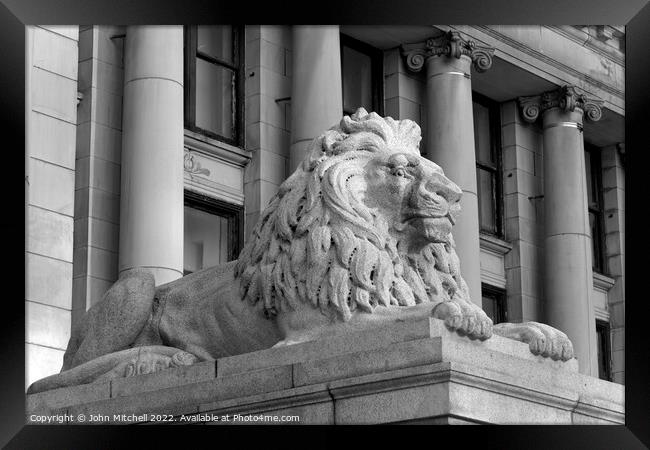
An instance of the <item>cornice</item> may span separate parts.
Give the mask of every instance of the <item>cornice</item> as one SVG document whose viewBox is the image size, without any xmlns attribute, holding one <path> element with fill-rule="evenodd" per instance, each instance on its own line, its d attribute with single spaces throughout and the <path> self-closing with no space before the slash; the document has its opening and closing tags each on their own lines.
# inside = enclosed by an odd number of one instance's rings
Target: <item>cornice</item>
<svg viewBox="0 0 650 450">
<path fill-rule="evenodd" d="M 585 73 L 579 71 L 525 45 L 520 42 L 489 27 L 484 25 L 475 25 L 474 28 L 528 55 L 577 78 L 584 80 L 585 82 L 605 91 L 620 98 L 624 98 L 624 91 L 607 84 L 592 77 Z"/>
</svg>

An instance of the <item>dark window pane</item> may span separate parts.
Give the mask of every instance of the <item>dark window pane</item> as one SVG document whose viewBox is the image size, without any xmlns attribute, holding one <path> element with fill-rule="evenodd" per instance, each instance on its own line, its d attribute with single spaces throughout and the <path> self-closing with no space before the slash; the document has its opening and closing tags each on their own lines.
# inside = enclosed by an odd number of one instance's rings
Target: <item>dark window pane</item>
<svg viewBox="0 0 650 450">
<path fill-rule="evenodd" d="M 487 296 L 483 296 L 482 299 L 482 309 L 491 320 L 496 323 L 495 318 L 496 306 L 494 298 Z"/>
<path fill-rule="evenodd" d="M 591 155 L 589 151 L 585 151 L 585 161 L 586 177 L 588 200 L 588 204 L 593 206 L 597 197 L 593 194 L 597 192 L 593 177 L 592 176 L 592 170 Z"/>
<path fill-rule="evenodd" d="M 497 229 L 496 222 L 496 217 L 494 193 L 494 173 L 491 172 L 484 169 L 479 168 L 477 169 L 478 179 L 478 190 L 479 212 L 479 220 L 481 230 L 491 233 L 496 233 Z"/>
<path fill-rule="evenodd" d="M 599 378 L 606 380 L 611 380 L 610 368 L 609 345 L 609 327 L 607 323 L 597 321 L 596 327 L 597 335 L 597 346 L 599 374 Z"/>
<path fill-rule="evenodd" d="M 372 61 L 370 56 L 348 47 L 343 47 L 343 103 L 344 111 L 349 112 L 353 112 L 359 107 L 363 107 L 369 111 L 373 111 L 372 98 Z"/>
<path fill-rule="evenodd" d="M 492 146 L 490 134 L 490 125 L 489 108 L 478 103 L 473 103 L 474 127 L 475 144 L 476 158 L 478 162 L 493 164 L 495 163 L 492 151 Z"/>
<path fill-rule="evenodd" d="M 197 52 L 199 52 L 218 59 L 232 63 L 233 59 L 232 27 L 227 24 L 222 26 L 198 26 L 197 43 Z"/>
<path fill-rule="evenodd" d="M 202 129 L 207 130 L 228 138 L 234 138 L 233 127 L 233 100 L 235 75 L 234 71 L 221 66 L 212 64 L 196 57 L 196 99 L 195 122 L 196 126 Z"/>
<path fill-rule="evenodd" d="M 228 254 L 228 222 L 227 218 L 189 207 L 185 205 L 184 210 L 184 273 L 189 273 L 227 262 Z"/>
<path fill-rule="evenodd" d="M 601 273 L 602 266 L 601 237 L 598 218 L 599 213 L 589 211 L 589 220 L 592 244 L 592 268 L 597 271 Z"/>
</svg>

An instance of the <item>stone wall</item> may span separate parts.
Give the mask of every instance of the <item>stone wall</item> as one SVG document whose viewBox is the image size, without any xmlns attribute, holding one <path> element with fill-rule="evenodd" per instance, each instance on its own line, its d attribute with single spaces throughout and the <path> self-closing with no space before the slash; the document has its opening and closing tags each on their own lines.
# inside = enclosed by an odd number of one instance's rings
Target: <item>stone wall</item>
<svg viewBox="0 0 650 450">
<path fill-rule="evenodd" d="M 75 175 L 75 149 L 77 114 L 77 90 L 78 26 L 27 26 L 26 33 L 27 146 L 26 151 L 27 179 L 26 306 L 26 384 L 60 370 L 63 354 L 70 335 L 73 264 L 73 231 Z"/>
<path fill-rule="evenodd" d="M 83 96 L 79 105 L 77 121 L 75 204 L 73 292 L 72 299 L 72 325 L 80 321 L 86 310 L 101 299 L 104 293 L 117 278 L 118 261 L 120 200 L 120 173 L 122 125 L 123 60 L 124 28 L 112 26 L 81 26 L 79 36 L 79 90 Z"/>
<path fill-rule="evenodd" d="M 506 240 L 514 246 L 505 256 L 505 264 L 507 287 L 508 321 L 521 321 L 542 320 L 543 314 L 543 226 L 544 220 L 543 183 L 542 137 L 539 125 L 525 123 L 521 118 L 515 100 L 502 104 L 501 113 L 505 224 Z"/>
<path fill-rule="evenodd" d="M 245 240 L 248 238 L 260 215 L 287 175 L 290 142 L 291 118 L 291 69 L 292 65 L 291 48 L 291 26 L 262 26 L 247 26 L 245 36 L 245 149 L 252 152 L 252 159 L 245 170 L 244 188 L 245 196 Z"/>
<path fill-rule="evenodd" d="M 608 273 L 615 281 L 614 285 L 609 289 L 607 296 L 609 314 L 611 338 L 611 357 L 613 382 L 624 383 L 625 312 L 624 304 L 625 298 L 625 286 L 624 282 L 625 272 L 625 176 L 623 164 L 620 152 L 614 145 L 601 150 L 602 178 L 604 197 L 604 216 L 606 247 L 606 265 Z"/>
</svg>

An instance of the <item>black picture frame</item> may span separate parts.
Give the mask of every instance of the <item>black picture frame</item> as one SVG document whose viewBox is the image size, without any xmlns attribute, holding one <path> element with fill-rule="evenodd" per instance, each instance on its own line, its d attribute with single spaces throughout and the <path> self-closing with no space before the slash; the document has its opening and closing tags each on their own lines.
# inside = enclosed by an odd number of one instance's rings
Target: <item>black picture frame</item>
<svg viewBox="0 0 650 450">
<path fill-rule="evenodd" d="M 645 0 L 612 1 L 608 0 L 549 1 L 523 0 L 514 3 L 510 0 L 435 2 L 408 0 L 397 2 L 357 1 L 353 3 L 335 0 L 305 8 L 287 2 L 281 8 L 274 3 L 198 1 L 190 7 L 186 2 L 160 0 L 153 9 L 150 3 L 125 0 L 104 0 L 33 1 L 5 0 L 0 7 L 0 41 L 3 69 L 0 73 L 0 99 L 5 149 L 24 149 L 24 24 L 112 23 L 140 24 L 198 23 L 209 21 L 215 23 L 392 23 L 397 24 L 456 23 L 548 24 L 571 23 L 594 24 L 611 23 L 626 24 L 626 169 L 626 204 L 642 204 L 648 192 L 646 171 L 648 154 L 642 151 L 647 144 L 647 107 L 650 103 L 647 75 L 650 71 L 650 7 Z M 589 426 L 559 427 L 466 427 L 460 432 L 456 427 L 439 427 L 433 432 L 429 427 L 412 427 L 410 432 L 391 427 L 359 428 L 304 427 L 291 429 L 291 442 L 312 443 L 314 447 L 332 447 L 351 437 L 354 431 L 362 435 L 366 444 L 406 435 L 411 443 L 419 439 L 440 441 L 451 440 L 453 447 L 479 446 L 486 449 L 526 448 L 617 449 L 642 449 L 650 445 L 650 385 L 650 363 L 647 356 L 650 339 L 647 329 L 647 301 L 633 301 L 626 304 L 626 425 L 609 427 Z M 166 444 L 188 445 L 188 435 L 170 427 L 90 427 L 24 426 L 24 304 L 18 300 L 3 306 L 4 317 L 0 345 L 1 359 L 8 368 L 1 372 L 0 395 L 1 401 L 0 443 L 10 449 L 49 448 L 115 448 L 137 442 L 136 432 L 147 439 L 147 445 Z M 645 291 L 646 265 L 633 263 L 650 245 L 643 208 L 626 210 L 627 289 L 628 297 L 641 297 Z M 6 257 L 18 262 L 24 257 L 23 239 L 16 237 L 25 230 L 24 202 L 19 195 L 7 195 L 3 206 L 9 211 L 0 218 L 0 229 L 4 231 Z M 287 429 L 279 427 L 243 428 L 239 431 L 226 427 L 192 427 L 191 436 L 209 433 L 221 445 L 236 438 L 239 445 L 251 444 L 261 437 L 270 442 L 286 438 Z M 20 183 L 27 182 L 20 170 L 9 170 L 0 180 L 4 192 L 12 193 Z M 5 168 L 21 167 L 25 156 L 16 151 L 5 154 Z M 25 274 L 13 263 L 4 279 L 18 279 Z"/>
</svg>

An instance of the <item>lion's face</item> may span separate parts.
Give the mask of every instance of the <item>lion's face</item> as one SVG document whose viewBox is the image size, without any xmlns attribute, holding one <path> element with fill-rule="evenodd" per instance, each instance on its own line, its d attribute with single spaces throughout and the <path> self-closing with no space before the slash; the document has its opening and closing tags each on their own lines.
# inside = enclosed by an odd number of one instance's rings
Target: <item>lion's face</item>
<svg viewBox="0 0 650 450">
<path fill-rule="evenodd" d="M 444 175 L 442 169 L 432 162 L 412 152 L 397 150 L 388 154 L 379 155 L 368 162 L 365 168 L 367 188 L 365 198 L 366 205 L 377 210 L 388 222 L 389 230 L 398 241 L 404 243 L 414 251 L 429 243 L 449 243 L 451 230 L 460 212 L 461 189 Z"/>
</svg>

